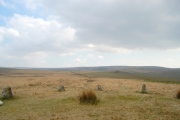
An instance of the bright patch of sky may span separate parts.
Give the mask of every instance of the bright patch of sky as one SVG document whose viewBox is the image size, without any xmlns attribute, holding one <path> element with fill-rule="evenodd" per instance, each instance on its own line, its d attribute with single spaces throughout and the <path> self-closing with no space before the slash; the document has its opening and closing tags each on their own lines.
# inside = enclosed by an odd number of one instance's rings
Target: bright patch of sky
<svg viewBox="0 0 180 120">
<path fill-rule="evenodd" d="M 180 68 L 180 13 L 179 0 L 129 0 L 79 0 L 68 0 L 64 1 L 52 0 L 24 0 L 0 0 L 0 66 L 5 67 L 67 67 L 90 66 L 106 66 L 117 65 L 122 66 L 126 65 L 131 66 L 158 66 Z"/>
</svg>

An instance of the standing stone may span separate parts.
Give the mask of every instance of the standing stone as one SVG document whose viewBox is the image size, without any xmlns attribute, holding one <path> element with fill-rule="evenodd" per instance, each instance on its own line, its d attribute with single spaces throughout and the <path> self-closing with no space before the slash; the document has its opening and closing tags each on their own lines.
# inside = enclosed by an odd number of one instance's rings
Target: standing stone
<svg viewBox="0 0 180 120">
<path fill-rule="evenodd" d="M 144 93 L 142 94 L 147 93 L 146 86 L 147 85 L 143 84 L 141 93 Z"/>
<path fill-rule="evenodd" d="M 65 89 L 63 85 L 61 85 L 58 90 L 59 91 L 65 91 Z"/>
<path fill-rule="evenodd" d="M 3 103 L 0 99 L 0 106 L 4 104 Z"/>
<path fill-rule="evenodd" d="M 11 92 L 11 87 L 8 86 L 4 88 L 3 87 L 2 96 L 3 99 L 8 99 L 13 97 L 12 90 Z"/>
<path fill-rule="evenodd" d="M 102 87 L 99 85 L 98 84 L 97 89 L 98 91 L 102 91 Z"/>
</svg>

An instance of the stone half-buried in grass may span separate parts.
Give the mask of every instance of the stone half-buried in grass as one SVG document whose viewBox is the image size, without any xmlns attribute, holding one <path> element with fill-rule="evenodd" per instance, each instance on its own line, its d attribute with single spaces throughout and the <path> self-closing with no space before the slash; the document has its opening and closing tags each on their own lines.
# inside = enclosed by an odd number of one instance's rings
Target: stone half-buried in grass
<svg viewBox="0 0 180 120">
<path fill-rule="evenodd" d="M 80 104 L 92 104 L 90 105 L 98 104 L 99 100 L 98 100 L 96 95 L 95 92 L 94 92 L 91 90 L 85 90 L 80 94 L 79 98 Z"/>
<path fill-rule="evenodd" d="M 102 91 L 102 89 L 101 85 L 98 85 L 97 88 L 98 91 Z"/>
<path fill-rule="evenodd" d="M 61 91 L 65 91 L 65 89 L 63 85 L 59 86 L 59 87 L 58 91 L 63 92 Z"/>
</svg>

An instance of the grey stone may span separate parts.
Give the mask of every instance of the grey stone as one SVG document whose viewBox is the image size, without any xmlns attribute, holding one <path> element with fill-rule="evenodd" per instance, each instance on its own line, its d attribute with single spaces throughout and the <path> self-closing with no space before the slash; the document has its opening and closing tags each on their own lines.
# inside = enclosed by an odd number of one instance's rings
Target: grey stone
<svg viewBox="0 0 180 120">
<path fill-rule="evenodd" d="M 2 96 L 3 99 L 8 99 L 13 97 L 13 96 L 12 92 L 11 87 L 8 86 L 4 88 L 3 87 Z"/>
<path fill-rule="evenodd" d="M 3 103 L 0 99 L 0 106 L 4 104 Z"/>
<path fill-rule="evenodd" d="M 61 85 L 58 90 L 59 91 L 65 91 L 65 89 L 63 85 Z"/>
<path fill-rule="evenodd" d="M 143 84 L 141 93 L 144 93 L 142 94 L 147 93 L 146 85 L 144 84 Z"/>
<path fill-rule="evenodd" d="M 98 84 L 97 89 L 98 91 L 102 91 L 102 87 L 99 85 Z"/>
</svg>

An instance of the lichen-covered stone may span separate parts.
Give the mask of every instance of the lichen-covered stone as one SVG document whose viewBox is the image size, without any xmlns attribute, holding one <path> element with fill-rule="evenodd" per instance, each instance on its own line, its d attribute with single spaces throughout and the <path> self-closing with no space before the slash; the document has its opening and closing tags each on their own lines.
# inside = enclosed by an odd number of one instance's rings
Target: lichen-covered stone
<svg viewBox="0 0 180 120">
<path fill-rule="evenodd" d="M 146 92 L 147 94 L 146 86 L 147 85 L 143 84 L 141 93 L 145 94 Z"/>
<path fill-rule="evenodd" d="M 8 99 L 13 97 L 13 96 L 12 92 L 11 87 L 8 86 L 4 88 L 3 87 L 2 96 L 3 99 Z"/>
<path fill-rule="evenodd" d="M 65 91 L 65 89 L 63 85 L 61 85 L 58 90 L 59 91 Z"/>
<path fill-rule="evenodd" d="M 0 106 L 4 104 L 3 103 L 0 99 Z"/>
<path fill-rule="evenodd" d="M 102 91 L 102 87 L 99 85 L 98 84 L 97 89 L 98 91 Z"/>
</svg>

